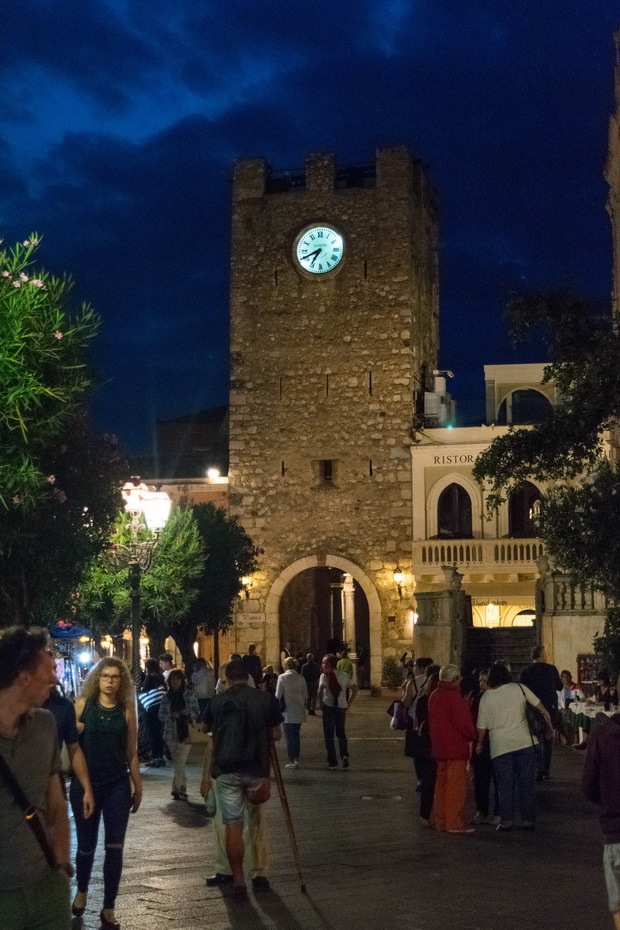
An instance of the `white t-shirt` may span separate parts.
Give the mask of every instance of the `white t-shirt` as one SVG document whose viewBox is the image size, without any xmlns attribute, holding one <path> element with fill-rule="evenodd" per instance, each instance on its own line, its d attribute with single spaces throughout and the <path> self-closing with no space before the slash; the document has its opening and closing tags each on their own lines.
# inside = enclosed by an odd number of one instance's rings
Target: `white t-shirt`
<svg viewBox="0 0 620 930">
<path fill-rule="evenodd" d="M 335 674 L 338 681 L 341 686 L 341 691 L 338 696 L 338 708 L 347 709 L 347 688 L 351 688 L 351 681 L 349 676 L 344 671 L 336 669 Z M 334 698 L 329 688 L 328 676 L 324 673 L 322 673 L 319 680 L 319 689 L 324 688 L 322 695 L 322 700 L 323 704 L 329 707 L 334 707 Z"/>
<path fill-rule="evenodd" d="M 483 695 L 480 702 L 477 723 L 477 728 L 489 730 L 491 758 L 510 752 L 526 748 L 533 744 L 525 713 L 526 700 L 536 707 L 540 702 L 538 697 L 526 686 L 512 682 L 486 691 Z M 539 741 L 533 736 L 534 744 Z"/>
</svg>

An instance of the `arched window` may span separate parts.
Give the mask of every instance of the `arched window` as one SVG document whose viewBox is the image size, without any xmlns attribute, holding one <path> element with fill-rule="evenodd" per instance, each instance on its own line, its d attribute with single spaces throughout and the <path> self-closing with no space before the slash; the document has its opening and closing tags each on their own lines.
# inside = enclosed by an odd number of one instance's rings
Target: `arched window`
<svg viewBox="0 0 620 930">
<path fill-rule="evenodd" d="M 455 539 L 472 538 L 472 508 L 470 496 L 462 486 L 455 482 L 446 487 L 439 497 L 437 515 L 438 537 L 445 539 Z"/>
<path fill-rule="evenodd" d="M 535 503 L 541 499 L 541 492 L 530 482 L 524 482 L 511 496 L 509 502 L 509 536 L 513 538 L 532 538 L 537 536 L 538 532 L 535 517 L 536 510 Z"/>
<path fill-rule="evenodd" d="M 551 415 L 553 408 L 548 398 L 538 390 L 528 389 L 514 390 L 503 400 L 498 412 L 497 425 L 529 425 L 544 422 Z"/>
<path fill-rule="evenodd" d="M 531 609 L 526 609 L 519 612 L 514 618 L 512 622 L 512 627 L 530 627 L 535 625 L 536 613 Z"/>
</svg>

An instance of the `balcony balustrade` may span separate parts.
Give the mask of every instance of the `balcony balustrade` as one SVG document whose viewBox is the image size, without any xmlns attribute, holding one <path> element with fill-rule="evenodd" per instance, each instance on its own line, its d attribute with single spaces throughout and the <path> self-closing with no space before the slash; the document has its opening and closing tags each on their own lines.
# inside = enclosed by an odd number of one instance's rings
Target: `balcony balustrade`
<svg viewBox="0 0 620 930">
<path fill-rule="evenodd" d="M 545 553 L 544 544 L 537 538 L 527 539 L 494 539 L 432 540 L 416 541 L 413 546 L 413 570 L 416 575 L 434 574 L 440 571 L 443 565 L 455 566 L 462 573 L 523 572 L 537 572 L 537 559 Z"/>
</svg>

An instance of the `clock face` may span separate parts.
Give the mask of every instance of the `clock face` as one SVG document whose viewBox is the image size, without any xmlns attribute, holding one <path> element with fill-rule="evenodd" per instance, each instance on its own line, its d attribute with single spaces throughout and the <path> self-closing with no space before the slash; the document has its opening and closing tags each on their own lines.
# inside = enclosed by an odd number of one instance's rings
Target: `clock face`
<svg viewBox="0 0 620 930">
<path fill-rule="evenodd" d="M 305 272 L 315 275 L 324 275 L 336 269 L 342 261 L 344 254 L 344 240 L 342 235 L 330 226 L 321 226 L 317 225 L 303 230 L 297 239 L 294 248 L 294 253 L 297 263 Z"/>
</svg>

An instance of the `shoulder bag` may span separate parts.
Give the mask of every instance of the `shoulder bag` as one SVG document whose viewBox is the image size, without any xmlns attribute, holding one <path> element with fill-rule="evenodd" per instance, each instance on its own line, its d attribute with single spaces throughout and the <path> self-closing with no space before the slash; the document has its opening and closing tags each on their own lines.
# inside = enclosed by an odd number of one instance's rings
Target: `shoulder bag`
<svg viewBox="0 0 620 930">
<path fill-rule="evenodd" d="M 517 682 L 518 685 L 525 699 L 525 713 L 528 726 L 531 736 L 541 739 L 544 735 L 548 728 L 546 719 L 540 711 L 528 701 L 522 686 Z"/>
</svg>

